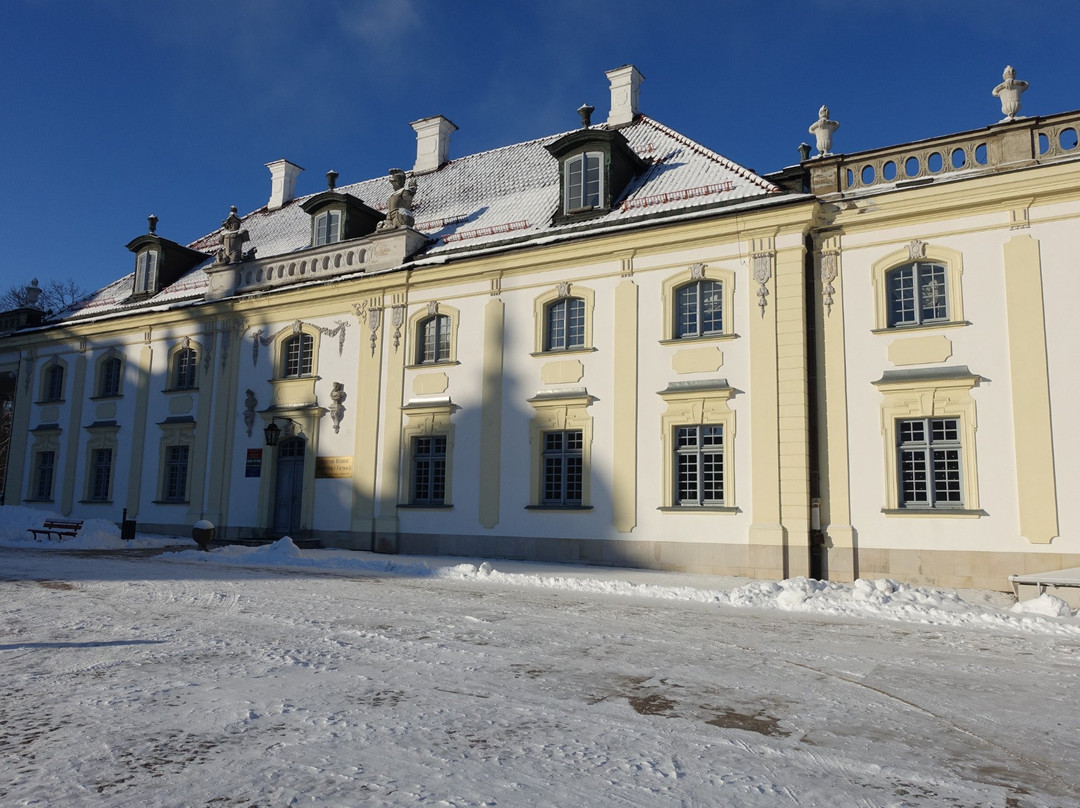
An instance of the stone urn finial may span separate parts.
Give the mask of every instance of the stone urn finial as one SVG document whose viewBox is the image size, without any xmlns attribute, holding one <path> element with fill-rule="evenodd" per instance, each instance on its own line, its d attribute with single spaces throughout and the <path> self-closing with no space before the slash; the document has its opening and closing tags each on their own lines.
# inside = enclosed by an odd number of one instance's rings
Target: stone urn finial
<svg viewBox="0 0 1080 808">
<path fill-rule="evenodd" d="M 809 129 L 810 134 L 815 135 L 818 152 L 817 158 L 831 154 L 832 141 L 833 133 L 841 126 L 838 122 L 829 119 L 829 108 L 824 105 L 819 110 L 819 118 Z"/>
<path fill-rule="evenodd" d="M 1003 75 L 1003 81 L 993 89 L 992 94 L 1000 99 L 1002 112 L 1005 117 L 1003 121 L 1012 121 L 1016 118 L 1021 106 L 1021 95 L 1029 87 L 1028 82 L 1017 79 L 1015 69 L 1010 65 L 1005 68 Z"/>
<path fill-rule="evenodd" d="M 585 103 L 576 110 L 579 115 L 581 120 L 582 128 L 590 128 L 591 124 L 591 117 L 595 109 L 594 107 L 586 103 Z"/>
</svg>

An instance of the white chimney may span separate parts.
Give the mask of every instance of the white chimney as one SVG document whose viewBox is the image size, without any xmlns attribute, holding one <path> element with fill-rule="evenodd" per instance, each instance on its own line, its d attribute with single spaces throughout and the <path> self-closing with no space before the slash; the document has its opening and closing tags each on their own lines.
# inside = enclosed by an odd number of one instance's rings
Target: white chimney
<svg viewBox="0 0 1080 808">
<path fill-rule="evenodd" d="M 610 81 L 611 103 L 611 108 L 607 124 L 611 126 L 620 126 L 631 123 L 639 110 L 639 100 L 640 86 L 645 77 L 632 65 L 627 65 L 604 73 Z"/>
<path fill-rule="evenodd" d="M 272 174 L 272 185 L 271 194 L 268 204 L 268 210 L 276 210 L 294 199 L 295 195 L 296 180 L 303 168 L 284 159 L 265 164 Z"/>
<path fill-rule="evenodd" d="M 450 134 L 459 128 L 448 119 L 440 115 L 419 120 L 410 124 L 417 134 L 417 157 L 413 169 L 413 173 L 423 173 L 436 170 L 449 159 L 449 140 Z"/>
</svg>

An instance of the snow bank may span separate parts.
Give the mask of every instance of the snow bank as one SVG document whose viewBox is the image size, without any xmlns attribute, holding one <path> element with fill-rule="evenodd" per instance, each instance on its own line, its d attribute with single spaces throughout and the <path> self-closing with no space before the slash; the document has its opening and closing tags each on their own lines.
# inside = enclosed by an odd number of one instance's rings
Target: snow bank
<svg viewBox="0 0 1080 808">
<path fill-rule="evenodd" d="M 0 510 L 0 546 L 11 547 L 32 547 L 36 549 L 71 550 L 110 550 L 147 548 L 177 543 L 177 539 L 140 537 L 126 542 L 120 538 L 120 529 L 114 522 L 102 519 L 86 519 L 76 537 L 66 537 L 61 540 L 43 538 L 39 540 L 27 531 L 32 528 L 39 530 L 47 519 L 68 520 L 62 515 L 53 511 L 22 506 L 2 506 Z"/>
</svg>

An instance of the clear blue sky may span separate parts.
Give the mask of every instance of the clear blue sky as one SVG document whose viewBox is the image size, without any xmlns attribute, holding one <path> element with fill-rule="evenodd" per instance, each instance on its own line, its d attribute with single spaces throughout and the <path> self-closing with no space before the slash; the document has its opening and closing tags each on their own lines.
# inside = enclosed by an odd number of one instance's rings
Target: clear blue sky
<svg viewBox="0 0 1080 808">
<path fill-rule="evenodd" d="M 159 216 L 158 234 L 185 244 L 218 227 L 234 204 L 245 214 L 267 203 L 271 180 L 264 163 L 284 157 L 304 167 L 298 194 L 325 188 L 325 171 L 336 169 L 342 184 L 385 174 L 389 166 L 411 167 L 415 154 L 414 120 L 441 113 L 456 122 L 451 157 L 576 128 L 578 105 L 592 103 L 601 121 L 609 110 L 605 70 L 632 63 L 644 74 L 641 111 L 762 174 L 797 161 L 797 147 L 824 102 L 841 125 L 833 150 L 849 152 L 990 125 L 1002 117 L 991 91 L 1008 63 L 1032 86 L 1024 96 L 1022 115 L 1048 114 L 1080 108 L 1077 62 L 1080 0 L 1041 0 L 1032 4 L 997 0 L 717 0 L 706 2 L 457 0 L 0 0 L 0 236 L 0 285 L 70 278 L 94 289 L 132 270 L 132 258 L 123 245 L 146 230 L 147 214 Z"/>
</svg>

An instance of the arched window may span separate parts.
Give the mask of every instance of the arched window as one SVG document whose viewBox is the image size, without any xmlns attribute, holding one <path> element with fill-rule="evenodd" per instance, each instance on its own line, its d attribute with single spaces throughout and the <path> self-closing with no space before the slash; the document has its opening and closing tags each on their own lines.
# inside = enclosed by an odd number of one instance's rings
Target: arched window
<svg viewBox="0 0 1080 808">
<path fill-rule="evenodd" d="M 675 338 L 691 338 L 719 334 L 723 334 L 723 286 L 719 281 L 697 280 L 677 288 L 674 298 L 674 309 Z"/>
<path fill-rule="evenodd" d="M 421 321 L 419 325 L 417 364 L 429 364 L 449 361 L 451 353 L 451 321 L 449 316 L 436 314 Z"/>
<path fill-rule="evenodd" d="M 578 349 L 585 347 L 585 299 L 576 297 L 565 297 L 548 304 L 545 310 L 545 326 L 544 351 L 554 351 Z"/>
<path fill-rule="evenodd" d="M 889 270 L 886 274 L 888 327 L 915 325 L 950 321 L 949 307 L 948 270 L 944 264 L 929 262 L 913 262 Z"/>
<path fill-rule="evenodd" d="M 339 242 L 341 238 L 341 212 L 337 210 L 330 210 L 317 215 L 314 220 L 314 243 L 316 247 Z"/>
<path fill-rule="evenodd" d="M 122 365 L 122 360 L 114 355 L 101 361 L 98 367 L 98 378 L 97 397 L 119 397 Z"/>
<path fill-rule="evenodd" d="M 599 207 L 603 196 L 603 155 L 598 152 L 588 152 L 568 159 L 564 164 L 565 208 L 567 212 L 584 208 Z"/>
<path fill-rule="evenodd" d="M 194 389 L 197 385 L 197 373 L 198 357 L 196 349 L 190 347 L 181 349 L 174 356 L 173 389 Z"/>
<path fill-rule="evenodd" d="M 282 346 L 282 357 L 283 361 L 282 372 L 283 378 L 296 378 L 311 375 L 313 364 L 313 349 L 314 341 L 312 335 L 301 333 L 287 339 Z"/>
</svg>

